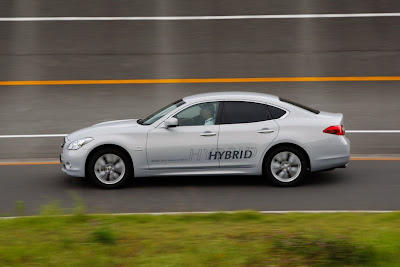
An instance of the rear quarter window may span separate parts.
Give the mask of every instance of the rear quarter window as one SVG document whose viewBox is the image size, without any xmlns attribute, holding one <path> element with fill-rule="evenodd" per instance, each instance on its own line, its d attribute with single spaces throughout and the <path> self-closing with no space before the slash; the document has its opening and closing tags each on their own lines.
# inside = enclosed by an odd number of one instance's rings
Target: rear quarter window
<svg viewBox="0 0 400 267">
<path fill-rule="evenodd" d="M 272 119 L 278 119 L 282 117 L 282 116 L 286 114 L 286 111 L 282 109 L 272 106 L 268 105 L 268 108 L 271 114 Z"/>
</svg>

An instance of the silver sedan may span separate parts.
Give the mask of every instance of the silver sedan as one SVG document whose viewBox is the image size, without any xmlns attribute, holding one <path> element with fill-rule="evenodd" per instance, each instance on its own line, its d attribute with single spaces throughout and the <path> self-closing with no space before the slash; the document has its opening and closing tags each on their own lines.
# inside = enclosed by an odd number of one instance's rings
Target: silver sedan
<svg viewBox="0 0 400 267">
<path fill-rule="evenodd" d="M 343 167 L 347 166 L 350 156 L 350 142 L 345 136 L 342 114 L 319 111 L 276 96 L 258 93 L 238 92 L 223 92 L 196 95 L 182 98 L 168 105 L 144 119 L 136 119 L 105 122 L 82 129 L 68 135 L 62 144 L 63 150 L 60 156 L 63 171 L 71 176 L 86 177 L 97 185 L 106 188 L 114 188 L 122 186 L 132 177 L 190 175 L 262 175 L 279 186 L 292 186 L 298 184 L 308 172 L 312 172 Z"/>
</svg>

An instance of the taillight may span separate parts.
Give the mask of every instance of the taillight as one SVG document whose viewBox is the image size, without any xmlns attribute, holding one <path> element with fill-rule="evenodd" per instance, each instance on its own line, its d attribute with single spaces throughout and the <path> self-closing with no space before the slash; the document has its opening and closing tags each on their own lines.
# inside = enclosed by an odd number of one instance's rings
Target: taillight
<svg viewBox="0 0 400 267">
<path fill-rule="evenodd" d="M 325 129 L 323 132 L 326 133 L 338 135 L 345 135 L 345 130 L 343 125 L 337 125 L 335 126 L 331 126 Z"/>
</svg>

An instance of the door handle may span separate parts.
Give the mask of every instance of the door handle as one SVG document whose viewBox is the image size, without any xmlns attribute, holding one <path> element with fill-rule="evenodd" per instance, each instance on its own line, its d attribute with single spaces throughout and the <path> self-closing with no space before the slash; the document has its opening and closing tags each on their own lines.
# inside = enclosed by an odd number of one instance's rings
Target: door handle
<svg viewBox="0 0 400 267">
<path fill-rule="evenodd" d="M 266 128 L 264 128 L 260 130 L 259 129 L 258 133 L 270 133 L 274 132 L 274 130 Z"/>
<path fill-rule="evenodd" d="M 204 132 L 200 135 L 203 136 L 215 136 L 216 134 L 216 133 L 208 131 Z"/>
</svg>

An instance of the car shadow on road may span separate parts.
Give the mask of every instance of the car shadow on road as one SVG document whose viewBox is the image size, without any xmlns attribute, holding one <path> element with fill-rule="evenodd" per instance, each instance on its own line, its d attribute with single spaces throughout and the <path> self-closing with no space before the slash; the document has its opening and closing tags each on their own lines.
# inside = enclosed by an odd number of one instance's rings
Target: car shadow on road
<svg viewBox="0 0 400 267">
<path fill-rule="evenodd" d="M 274 185 L 261 176 L 180 176 L 176 177 L 157 177 L 135 178 L 127 187 L 142 187 L 165 186 L 269 186 L 274 187 Z M 322 186 L 342 183 L 345 179 L 341 175 L 330 172 L 321 172 L 309 174 L 299 186 Z"/>
<path fill-rule="evenodd" d="M 349 180 L 349 178 L 344 176 L 342 171 L 332 170 L 334 171 L 326 171 L 311 173 L 307 176 L 302 185 L 307 186 L 320 186 L 340 184 L 344 183 Z"/>
<path fill-rule="evenodd" d="M 133 188 L 137 187 L 141 188 L 152 187 L 169 187 L 190 186 L 207 187 L 214 186 L 212 187 L 235 186 L 259 186 L 274 187 L 276 186 L 261 176 L 247 176 L 239 175 L 237 176 L 176 176 L 154 177 L 145 177 L 135 178 L 126 185 L 125 188 Z M 325 172 L 310 173 L 299 186 L 302 187 L 327 186 L 344 183 L 347 179 L 342 174 L 334 171 L 329 171 Z M 95 186 L 81 178 L 65 176 L 64 183 L 68 183 L 70 187 L 89 188 L 95 188 Z"/>
</svg>

